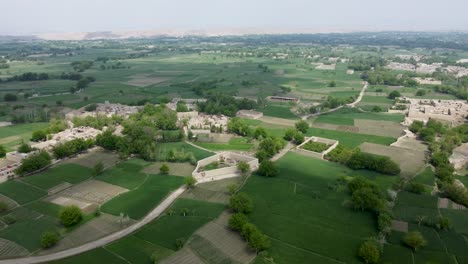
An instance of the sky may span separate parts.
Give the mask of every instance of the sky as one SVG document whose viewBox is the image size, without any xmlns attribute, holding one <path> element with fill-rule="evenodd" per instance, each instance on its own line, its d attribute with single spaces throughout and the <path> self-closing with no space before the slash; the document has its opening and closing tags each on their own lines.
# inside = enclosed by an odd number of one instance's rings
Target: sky
<svg viewBox="0 0 468 264">
<path fill-rule="evenodd" d="M 172 29 L 200 29 L 205 30 L 227 28 L 262 28 L 303 29 L 358 31 L 381 30 L 425 30 L 429 31 L 468 30 L 468 0 L 462 0 L 295 0 L 137 0 L 0 0 L 0 35 L 21 35 L 49 33 L 113 31 Z"/>
</svg>

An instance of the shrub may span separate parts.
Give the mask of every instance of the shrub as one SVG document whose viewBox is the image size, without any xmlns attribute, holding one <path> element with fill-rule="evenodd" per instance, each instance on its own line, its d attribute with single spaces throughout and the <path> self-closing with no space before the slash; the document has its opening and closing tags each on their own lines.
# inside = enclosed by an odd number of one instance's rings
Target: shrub
<svg viewBox="0 0 468 264">
<path fill-rule="evenodd" d="M 184 178 L 184 185 L 185 183 L 188 187 L 189 188 L 193 188 L 195 186 L 196 180 L 193 176 L 188 176 Z"/>
<path fill-rule="evenodd" d="M 8 210 L 8 206 L 5 202 L 1 201 L 0 202 L 0 213 L 2 213 Z"/>
<path fill-rule="evenodd" d="M 24 142 L 22 142 L 20 146 L 19 146 L 17 150 L 19 151 L 17 152 L 24 153 L 28 153 L 32 151 L 32 149 L 30 145 Z"/>
<path fill-rule="evenodd" d="M 303 134 L 304 133 L 298 132 L 294 134 L 293 142 L 294 144 L 299 145 L 304 142 L 305 138 Z"/>
<path fill-rule="evenodd" d="M 408 191 L 413 193 L 420 194 L 424 193 L 425 189 L 424 185 L 420 183 L 411 182 L 408 186 L 407 189 Z"/>
<path fill-rule="evenodd" d="M 164 163 L 164 164 L 161 165 L 160 169 L 160 173 L 163 174 L 167 175 L 168 174 L 170 169 L 168 165 Z"/>
<path fill-rule="evenodd" d="M 9 225 L 14 224 L 16 221 L 16 217 L 15 217 L 12 215 L 7 215 L 3 217 L 2 216 L 2 221 Z"/>
<path fill-rule="evenodd" d="M 247 162 L 243 161 L 239 161 L 237 165 L 237 169 L 241 172 L 242 175 L 247 175 L 250 171 L 250 166 Z"/>
<path fill-rule="evenodd" d="M 15 174 L 22 175 L 36 171 L 50 165 L 52 159 L 48 153 L 49 152 L 43 151 L 39 151 L 41 152 L 32 155 L 22 160 L 21 165 L 15 170 Z"/>
<path fill-rule="evenodd" d="M 414 231 L 407 233 L 404 237 L 404 243 L 408 246 L 414 251 L 416 251 L 427 244 L 427 242 L 424 238 L 422 234 L 418 231 Z"/>
<path fill-rule="evenodd" d="M 390 99 L 394 99 L 401 96 L 400 92 L 399 92 L 395 90 L 393 90 L 393 91 L 389 93 L 388 98 Z"/>
<path fill-rule="evenodd" d="M 283 138 L 288 141 L 292 141 L 296 133 L 296 130 L 292 128 L 288 128 L 285 132 L 285 136 L 284 134 Z"/>
<path fill-rule="evenodd" d="M 372 264 L 377 263 L 379 262 L 380 256 L 380 251 L 379 247 L 375 242 L 369 241 L 364 241 L 359 248 L 358 252 L 358 256 L 366 263 Z"/>
<path fill-rule="evenodd" d="M 418 121 L 416 120 L 409 126 L 409 130 L 414 133 L 419 133 L 424 126 L 424 123 L 422 121 Z"/>
<path fill-rule="evenodd" d="M 229 206 L 234 212 L 239 213 L 243 213 L 247 214 L 253 211 L 253 203 L 250 197 L 245 193 L 239 193 L 232 196 L 231 197 L 229 201 Z"/>
<path fill-rule="evenodd" d="M 302 120 L 301 120 L 295 123 L 295 125 L 296 129 L 301 132 L 304 133 L 306 133 L 309 127 L 309 125 L 306 121 Z"/>
<path fill-rule="evenodd" d="M 6 156 L 6 150 L 3 145 L 0 145 L 0 158 L 2 158 Z"/>
<path fill-rule="evenodd" d="M 50 248 L 56 244 L 58 242 L 59 238 L 59 237 L 56 232 L 52 232 L 48 231 L 49 232 L 44 232 L 41 236 L 41 247 L 45 249 Z"/>
<path fill-rule="evenodd" d="M 37 131 L 33 131 L 31 139 L 31 141 L 39 142 L 37 141 L 43 141 L 47 139 L 47 133 L 43 130 L 35 130 Z"/>
<path fill-rule="evenodd" d="M 61 222 L 65 227 L 69 227 L 77 224 L 82 220 L 83 216 L 81 211 L 78 207 L 74 205 L 70 205 L 63 208 L 61 210 L 59 214 L 59 218 Z"/>
<path fill-rule="evenodd" d="M 275 164 L 272 161 L 268 160 L 263 160 L 260 164 L 259 168 L 257 172 L 259 175 L 269 177 L 274 177 L 278 175 L 279 171 Z"/>
<path fill-rule="evenodd" d="M 93 176 L 97 176 L 102 174 L 104 170 L 104 165 L 101 161 L 97 163 L 93 166 L 92 174 Z"/>
<path fill-rule="evenodd" d="M 178 250 L 182 249 L 185 243 L 185 239 L 183 238 L 179 238 L 175 240 L 175 245 L 177 250 Z"/>
<path fill-rule="evenodd" d="M 246 215 L 242 213 L 235 213 L 230 217 L 228 225 L 231 229 L 239 231 L 241 231 L 243 227 L 247 222 L 248 224 L 248 219 Z"/>
</svg>

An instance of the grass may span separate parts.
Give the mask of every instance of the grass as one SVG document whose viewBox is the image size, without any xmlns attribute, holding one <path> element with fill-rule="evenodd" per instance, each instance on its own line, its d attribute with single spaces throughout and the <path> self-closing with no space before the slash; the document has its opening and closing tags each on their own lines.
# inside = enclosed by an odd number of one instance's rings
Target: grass
<svg viewBox="0 0 468 264">
<path fill-rule="evenodd" d="M 168 256 L 174 252 L 174 251 L 154 244 L 147 241 L 139 238 L 134 235 L 130 235 L 112 244 L 105 247 L 108 250 L 132 263 L 147 264 L 152 264 Z M 152 261 L 151 256 L 155 257 Z"/>
<path fill-rule="evenodd" d="M 377 113 L 367 112 L 360 112 L 356 110 L 352 109 L 345 108 L 334 112 L 326 114 L 321 115 L 317 118 L 315 122 L 322 123 L 326 123 L 340 125 L 350 125 L 350 126 L 354 125 L 354 119 L 376 120 L 379 121 L 389 121 L 398 123 L 403 121 L 404 116 L 400 114 Z"/>
<path fill-rule="evenodd" d="M 340 175 L 350 176 L 366 174 L 383 180 L 374 180 L 384 189 L 389 183 L 381 184 L 390 178 L 373 173 L 370 175 L 366 173 L 353 171 L 343 166 L 325 161 L 305 157 L 295 153 L 288 153 L 277 162 L 280 172 L 278 177 L 268 178 L 257 176 L 252 176 L 242 190 L 252 197 L 255 209 L 249 217 L 253 223 L 274 241 L 268 253 L 273 256 L 277 256 L 281 263 L 303 263 L 307 257 L 331 263 L 340 261 L 348 263 L 357 263 L 356 249 L 364 239 L 377 234 L 375 218 L 369 213 L 356 211 L 342 205 L 349 197 L 345 185 L 334 191 L 328 187 L 334 184 Z M 285 253 L 287 248 L 294 248 L 301 254 Z"/>
<path fill-rule="evenodd" d="M 61 206 L 48 202 L 39 200 L 34 202 L 33 202 L 24 206 L 24 207 L 42 214 L 47 215 L 53 217 L 58 217 L 59 213 L 61 209 Z"/>
<path fill-rule="evenodd" d="M 119 164 L 116 166 L 106 170 L 100 175 L 96 177 L 96 179 L 125 188 L 131 190 L 135 189 L 139 186 L 145 181 L 148 176 L 140 171 L 144 168 L 141 164 L 136 164 L 136 161 L 131 160 Z"/>
<path fill-rule="evenodd" d="M 30 123 L 26 124 L 21 124 L 8 126 L 4 127 L 0 127 L 0 144 L 4 146 L 7 151 L 13 151 L 17 145 L 21 144 L 21 141 L 29 142 L 33 131 L 37 130 L 42 129 L 48 126 L 48 123 Z"/>
<path fill-rule="evenodd" d="M 46 195 L 47 193 L 40 189 L 26 184 L 19 181 L 14 180 L 12 181 L 8 181 L 0 184 L 0 193 L 10 198 L 16 202 L 21 205 L 30 202 L 34 201 Z"/>
<path fill-rule="evenodd" d="M 103 248 L 97 248 L 79 255 L 74 256 L 67 258 L 55 261 L 50 262 L 48 263 L 55 264 L 80 264 L 84 263 L 91 264 L 100 264 L 104 263 L 121 264 L 128 264 L 128 262 L 116 255 Z"/>
<path fill-rule="evenodd" d="M 229 150 L 248 151 L 252 149 L 253 148 L 253 144 L 248 142 L 246 138 L 232 138 L 227 144 L 219 143 L 218 143 L 196 142 L 197 145 L 210 150 L 216 151 Z"/>
<path fill-rule="evenodd" d="M 219 216 L 224 209 L 224 205 L 188 199 L 178 199 L 168 211 L 168 212 L 172 212 L 172 215 L 165 215 L 155 220 L 136 233 L 135 236 L 139 238 L 160 246 L 173 250 L 177 250 L 175 243 L 176 239 L 182 239 L 187 240 L 199 227 Z M 183 216 L 181 212 L 182 209 L 186 209 L 190 212 L 187 216 Z"/>
<path fill-rule="evenodd" d="M 332 139 L 338 140 L 340 144 L 350 148 L 353 148 L 357 147 L 363 143 L 366 142 L 384 145 L 389 145 L 395 141 L 396 139 L 389 137 L 361 134 L 354 133 L 342 131 L 324 129 L 312 127 L 307 130 L 306 136 L 315 136 Z"/>
<path fill-rule="evenodd" d="M 426 167 L 423 172 L 422 172 L 414 177 L 412 181 L 418 183 L 424 184 L 426 185 L 433 186 L 434 184 L 435 176 L 433 171 L 432 171 L 431 167 Z"/>
<path fill-rule="evenodd" d="M 91 169 L 75 164 L 70 163 L 66 164 L 61 164 L 34 175 L 21 178 L 21 181 L 31 184 L 40 188 L 46 190 L 66 182 L 73 184 L 76 184 L 81 182 L 92 177 L 91 173 Z"/>
<path fill-rule="evenodd" d="M 257 110 L 261 112 L 266 116 L 276 117 L 280 118 L 289 119 L 298 119 L 298 117 L 292 113 L 288 106 L 279 106 L 270 104 L 265 107 Z"/>
<path fill-rule="evenodd" d="M 161 175 L 150 175 L 143 185 L 135 189 L 120 195 L 105 203 L 101 208 L 103 212 L 115 215 L 120 215 L 120 213 L 128 214 L 131 219 L 139 219 L 143 217 L 161 201 L 169 192 L 174 190 L 183 184 L 183 178 L 175 176 Z"/>
<path fill-rule="evenodd" d="M 159 161 L 165 161 L 167 160 L 167 156 L 170 150 L 173 150 L 179 152 L 189 153 L 193 153 L 193 154 L 197 160 L 200 160 L 208 157 L 213 155 L 213 153 L 194 147 L 187 143 L 183 142 L 178 142 L 174 143 L 162 143 L 157 145 L 158 157 Z"/>
</svg>

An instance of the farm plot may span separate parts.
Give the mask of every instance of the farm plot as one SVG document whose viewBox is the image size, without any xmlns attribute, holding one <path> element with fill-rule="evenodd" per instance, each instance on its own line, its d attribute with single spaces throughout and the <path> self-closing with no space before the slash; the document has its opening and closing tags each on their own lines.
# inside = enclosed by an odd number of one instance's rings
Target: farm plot
<svg viewBox="0 0 468 264">
<path fill-rule="evenodd" d="M 128 191 L 127 189 L 114 185 L 104 182 L 96 180 L 89 180 L 64 190 L 56 195 L 58 196 L 69 197 L 78 200 L 85 201 L 91 203 L 99 204 L 103 204 L 115 197 L 119 195 Z"/>
<path fill-rule="evenodd" d="M 140 172 L 144 167 L 137 164 L 133 164 L 128 161 L 119 164 L 116 166 L 111 168 L 104 171 L 104 173 L 96 177 L 97 180 L 101 181 L 127 189 L 131 190 L 136 188 L 145 182 L 148 176 Z"/>
<path fill-rule="evenodd" d="M 353 133 L 342 131 L 333 130 L 317 128 L 316 127 L 312 127 L 307 130 L 306 136 L 314 136 L 321 137 L 338 140 L 341 144 L 347 147 L 352 148 L 357 147 L 363 143 L 366 142 L 384 145 L 389 145 L 395 141 L 395 138 L 372 135 Z"/>
<path fill-rule="evenodd" d="M 21 246 L 11 241 L 4 239 L 0 238 L 0 258 L 10 258 L 15 257 L 24 256 L 29 254 L 28 250 Z"/>
<path fill-rule="evenodd" d="M 251 143 L 249 143 L 248 139 L 244 138 L 233 138 L 227 143 L 215 143 L 201 142 L 197 142 L 196 144 L 204 148 L 215 151 L 231 150 L 244 151 L 248 151 L 252 149 L 254 145 Z"/>
<path fill-rule="evenodd" d="M 160 263 L 159 261 L 171 255 L 175 251 L 154 244 L 147 241 L 141 239 L 133 235 L 131 235 L 112 244 L 104 247 L 105 249 L 123 258 L 131 263 L 136 263 L 141 264 L 148 263 L 146 264 Z"/>
<path fill-rule="evenodd" d="M 392 137 L 396 138 L 400 137 L 403 133 L 404 127 L 397 122 L 389 121 L 370 120 L 362 119 L 354 119 L 354 125 L 359 129 L 359 133 L 372 135 Z"/>
<path fill-rule="evenodd" d="M 167 161 L 168 159 L 168 153 L 172 150 L 176 152 L 184 153 L 187 154 L 192 153 L 195 157 L 196 160 L 200 160 L 209 157 L 213 155 L 213 152 L 210 152 L 200 149 L 189 144 L 184 142 L 177 142 L 175 143 L 165 143 L 157 144 L 156 149 L 157 147 L 158 159 L 160 161 Z"/>
<path fill-rule="evenodd" d="M 135 189 L 122 194 L 102 205 L 103 212 L 115 215 L 119 215 L 122 213 L 129 215 L 130 218 L 135 219 L 140 219 L 159 203 L 169 192 L 174 190 L 183 184 L 183 178 L 177 176 L 161 175 L 151 175 L 142 185 Z"/>
<path fill-rule="evenodd" d="M 262 112 L 265 116 L 281 118 L 286 119 L 299 119 L 296 115 L 292 113 L 288 105 L 283 106 L 270 104 L 265 107 L 260 109 L 257 109 L 257 111 Z"/>
<path fill-rule="evenodd" d="M 195 166 L 194 166 L 189 163 L 175 163 L 169 162 L 165 163 L 161 162 L 153 162 L 152 165 L 145 167 L 142 171 L 143 173 L 152 174 L 160 174 L 160 169 L 163 164 L 166 164 L 169 168 L 169 172 L 171 175 L 178 176 L 190 176 L 195 168 Z"/>
<path fill-rule="evenodd" d="M 416 138 L 402 137 L 404 138 L 399 138 L 398 141 L 391 145 L 393 146 L 405 149 L 415 150 L 422 151 L 428 151 L 428 145 L 426 145 L 423 141 L 419 140 Z"/>
<path fill-rule="evenodd" d="M 321 115 L 314 122 L 321 123 L 326 123 L 340 125 L 353 125 L 356 119 L 372 120 L 381 121 L 388 121 L 398 123 L 404 120 L 404 116 L 400 114 L 377 113 L 367 112 L 360 112 L 354 109 L 347 108 L 343 108 L 334 112 Z"/>
<path fill-rule="evenodd" d="M 104 263 L 121 264 L 128 264 L 128 262 L 116 255 L 103 248 L 99 248 L 74 256 L 59 260 L 50 262 L 48 263 L 52 264 L 84 264 L 82 263 L 91 264 L 100 264 Z"/>
<path fill-rule="evenodd" d="M 77 184 L 87 179 L 91 178 L 91 169 L 75 164 L 60 164 L 44 171 L 40 173 L 25 177 L 24 177 L 19 180 L 38 187 L 42 189 L 47 190 L 63 183 Z"/>
<path fill-rule="evenodd" d="M 197 185 L 192 189 L 188 190 L 182 194 L 182 197 L 187 198 L 204 201 L 227 204 L 229 199 L 228 186 L 235 184 L 240 184 L 242 178 L 238 177 L 231 178 L 221 180 L 203 183 Z"/>
<path fill-rule="evenodd" d="M 38 199 L 46 195 L 46 192 L 38 188 L 16 180 L 11 180 L 13 181 L 8 181 L 0 184 L 0 194 L 6 196 L 21 205 Z"/>
<path fill-rule="evenodd" d="M 158 76 L 160 77 L 154 76 L 152 76 L 148 74 L 136 74 L 130 77 L 132 78 L 124 84 L 127 84 L 133 86 L 140 87 L 144 87 L 165 82 L 172 79 L 170 77 L 166 77 Z"/>
<path fill-rule="evenodd" d="M 69 233 L 57 243 L 57 245 L 50 249 L 41 251 L 40 255 L 41 254 L 48 254 L 54 252 L 56 252 L 84 244 L 88 242 L 96 240 L 107 235 L 115 232 L 131 224 L 132 222 L 121 225 L 119 221 L 119 217 L 106 214 L 102 214 L 101 216 L 97 217 L 73 230 L 73 231 Z"/>
<path fill-rule="evenodd" d="M 391 146 L 385 146 L 366 142 L 361 145 L 360 149 L 365 152 L 377 155 L 386 156 L 393 160 L 400 166 L 401 170 L 401 174 L 407 177 L 411 177 L 415 175 L 422 170 L 425 163 L 425 152 L 421 151 L 405 149 L 400 148 Z"/>
<path fill-rule="evenodd" d="M 80 165 L 85 167 L 92 168 L 99 162 L 102 162 L 105 168 L 107 168 L 113 166 L 117 163 L 119 159 L 117 154 L 115 153 L 100 149 L 93 149 L 92 151 L 82 154 L 78 155 L 78 156 L 71 159 L 65 161 L 65 163 L 71 163 Z"/>
<path fill-rule="evenodd" d="M 189 248 L 190 247 L 205 259 L 211 259 L 215 256 L 217 256 L 218 260 L 208 261 L 211 263 L 222 263 L 224 258 L 232 261 L 230 262 L 250 263 L 254 260 L 256 256 L 255 252 L 248 248 L 247 244 L 238 233 L 235 232 L 228 228 L 228 220 L 230 216 L 226 211 L 219 218 L 205 225 L 197 231 L 188 244 Z"/>
<path fill-rule="evenodd" d="M 17 207 L 18 205 L 19 204 L 15 201 L 9 198 L 8 197 L 1 194 L 0 195 L 0 202 L 1 202 L 7 205 L 7 210 L 10 210 Z"/>
<path fill-rule="evenodd" d="M 171 264 L 175 263 L 188 264 L 205 264 L 207 263 L 203 260 L 195 253 L 189 248 L 188 247 L 184 247 L 184 248 L 178 251 L 174 254 L 163 260 L 158 263 L 161 264 Z"/>
<path fill-rule="evenodd" d="M 21 124 L 8 126 L 4 127 L 0 127 L 0 144 L 4 146 L 7 151 L 11 151 L 15 150 L 16 146 L 20 144 L 22 140 L 25 142 L 29 142 L 33 131 L 37 130 L 42 129 L 48 126 L 48 123 L 31 123 L 27 124 Z"/>
<path fill-rule="evenodd" d="M 355 251 L 359 246 L 363 239 L 377 234 L 377 230 L 375 220 L 371 214 L 358 211 L 342 206 L 344 200 L 349 199 L 349 195 L 344 191 L 334 191 L 328 188 L 341 175 L 364 175 L 363 170 L 356 173 L 343 166 L 320 160 L 308 158 L 295 153 L 288 153 L 277 162 L 280 172 L 278 177 L 268 178 L 252 175 L 242 190 L 251 196 L 255 207 L 249 218 L 257 226 L 272 240 L 272 247 L 268 251 L 269 255 L 273 256 L 275 262 L 288 263 L 303 263 L 308 256 L 322 263 L 344 262 L 349 263 L 355 263 L 359 262 Z M 372 178 L 380 185 L 390 177 L 372 174 Z M 302 253 L 296 256 L 287 252 L 289 248 L 295 248 Z M 259 260 L 259 263 L 267 263 Z"/>
<path fill-rule="evenodd" d="M 268 116 L 264 116 L 260 118 L 257 120 L 265 123 L 282 126 L 294 126 L 296 121 L 294 120 L 289 119 L 285 118 L 275 117 Z"/>
</svg>

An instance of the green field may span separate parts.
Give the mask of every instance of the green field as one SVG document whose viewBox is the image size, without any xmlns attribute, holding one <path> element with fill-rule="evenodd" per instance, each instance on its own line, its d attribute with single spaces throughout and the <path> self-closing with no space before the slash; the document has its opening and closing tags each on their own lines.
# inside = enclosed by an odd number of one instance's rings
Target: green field
<svg viewBox="0 0 468 264">
<path fill-rule="evenodd" d="M 82 254 L 59 260 L 48 263 L 57 264 L 81 264 L 85 263 L 90 264 L 100 264 L 104 263 L 121 264 L 129 264 L 125 260 L 103 248 L 97 248 Z"/>
<path fill-rule="evenodd" d="M 336 181 L 340 175 L 367 175 L 384 187 L 389 185 L 395 178 L 360 172 L 352 171 L 340 165 L 303 156 L 293 153 L 289 153 L 277 162 L 280 169 L 279 177 L 267 178 L 256 176 L 250 178 L 242 191 L 246 192 L 254 199 L 254 210 L 250 217 L 252 222 L 274 241 L 268 253 L 275 259 L 275 263 L 301 263 L 309 257 L 321 263 L 334 263 L 341 261 L 348 263 L 359 263 L 356 253 L 356 249 L 364 239 L 377 234 L 376 223 L 372 215 L 366 212 L 355 211 L 341 205 L 349 196 L 345 190 L 332 191 L 327 187 Z M 293 254 L 299 250 L 287 252 L 291 248 L 301 249 L 299 255 Z M 260 259 L 255 263 L 263 263 Z"/>
<path fill-rule="evenodd" d="M 21 144 L 22 141 L 29 142 L 33 131 L 37 130 L 42 129 L 48 126 L 48 123 L 31 123 L 29 124 L 20 124 L 3 127 L 0 127 L 0 145 L 2 145 L 9 151 L 13 151 L 17 145 Z"/>
<path fill-rule="evenodd" d="M 247 151 L 252 149 L 253 148 L 253 144 L 247 142 L 247 139 L 243 138 L 232 138 L 227 144 L 219 143 L 195 142 L 197 143 L 194 143 L 204 148 L 215 151 L 230 150 Z"/>
<path fill-rule="evenodd" d="M 118 164 L 117 166 L 110 168 L 106 170 L 100 175 L 96 177 L 96 179 L 125 188 L 131 190 L 136 188 L 142 184 L 147 179 L 147 175 L 140 171 L 145 167 L 143 164 L 136 164 L 137 160 L 130 160 Z"/>
<path fill-rule="evenodd" d="M 276 105 L 270 105 L 272 104 L 268 105 L 264 108 L 258 109 L 258 111 L 262 112 L 265 116 L 269 116 L 274 117 L 289 119 L 298 119 L 298 117 L 292 113 L 287 105 L 280 105 L 282 106 Z"/>
<path fill-rule="evenodd" d="M 345 110 L 340 110 L 327 114 L 320 115 L 315 122 L 322 123 L 326 123 L 340 125 L 350 125 L 350 126 L 354 125 L 354 119 L 361 119 L 383 121 L 390 121 L 398 123 L 403 121 L 404 117 L 403 115 L 399 114 L 376 113 L 364 112 L 356 112 L 350 109 L 343 109 Z"/>
<path fill-rule="evenodd" d="M 192 146 L 184 142 L 177 142 L 175 143 L 162 143 L 157 145 L 158 159 L 162 161 L 166 161 L 167 159 L 167 155 L 170 150 L 173 150 L 179 152 L 187 153 L 191 153 L 195 156 L 196 160 L 200 160 L 208 157 L 213 155 L 213 153 L 202 150 L 198 148 Z"/>
<path fill-rule="evenodd" d="M 42 190 L 37 187 L 33 187 L 31 186 L 16 180 L 8 181 L 0 184 L 0 193 L 14 200 L 21 205 L 39 199 L 48 193 Z"/>
<path fill-rule="evenodd" d="M 68 163 L 70 164 L 61 164 L 48 169 L 43 172 L 29 176 L 21 178 L 21 181 L 31 184 L 45 190 L 49 189 L 65 182 L 76 184 L 81 182 L 92 177 L 91 173 L 91 169 L 75 164 Z"/>
<path fill-rule="evenodd" d="M 332 139 L 338 140 L 340 144 L 350 148 L 354 148 L 357 147 L 363 143 L 366 142 L 384 145 L 389 145 L 397 140 L 394 138 L 381 136 L 371 135 L 353 133 L 344 131 L 330 130 L 312 127 L 307 130 L 306 136 L 315 136 Z"/>
<path fill-rule="evenodd" d="M 142 185 L 135 189 L 122 194 L 107 202 L 101 207 L 103 212 L 115 215 L 120 215 L 120 213 L 128 214 L 133 219 L 139 219 L 143 217 L 161 201 L 169 192 L 174 190 L 183 184 L 183 178 L 175 176 L 163 175 L 151 175 Z"/>
</svg>

